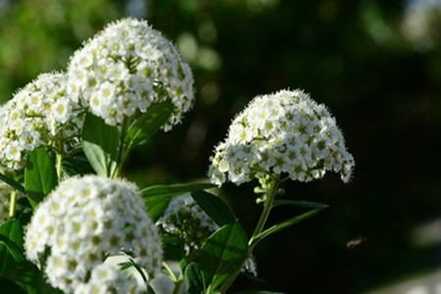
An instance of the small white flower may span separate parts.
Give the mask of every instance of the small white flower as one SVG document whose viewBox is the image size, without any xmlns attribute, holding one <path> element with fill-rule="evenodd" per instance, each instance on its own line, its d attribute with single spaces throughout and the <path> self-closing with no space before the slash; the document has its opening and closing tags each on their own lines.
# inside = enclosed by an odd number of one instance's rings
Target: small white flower
<svg viewBox="0 0 441 294">
<path fill-rule="evenodd" d="M 107 103 L 105 102 L 109 101 L 115 96 L 116 92 L 116 88 L 112 83 L 108 82 L 103 82 L 99 87 L 98 95 L 105 103 L 102 104 L 110 104 L 112 103 Z"/>
<path fill-rule="evenodd" d="M 30 108 L 36 110 L 41 110 L 42 108 L 42 97 L 37 94 L 39 93 L 34 93 L 30 92 L 32 93 L 27 93 L 28 95 L 26 101 Z"/>
<path fill-rule="evenodd" d="M 21 147 L 22 145 L 25 150 L 32 150 L 36 148 L 41 142 L 40 141 L 40 133 L 36 132 L 28 131 L 29 130 L 24 130 L 21 133 L 19 140 Z"/>
<path fill-rule="evenodd" d="M 8 160 L 18 162 L 21 160 L 21 153 L 22 151 L 18 142 L 12 142 L 7 145 L 5 149 L 5 154 L 6 160 Z"/>
<path fill-rule="evenodd" d="M 55 121 L 61 123 L 65 123 L 69 118 L 71 107 L 70 102 L 66 99 L 61 99 L 52 105 L 52 113 L 54 120 Z"/>
<path fill-rule="evenodd" d="M 80 64 L 85 68 L 87 68 L 93 65 L 93 55 L 89 54 L 79 54 L 78 56 L 78 60 L 79 64 Z"/>
</svg>

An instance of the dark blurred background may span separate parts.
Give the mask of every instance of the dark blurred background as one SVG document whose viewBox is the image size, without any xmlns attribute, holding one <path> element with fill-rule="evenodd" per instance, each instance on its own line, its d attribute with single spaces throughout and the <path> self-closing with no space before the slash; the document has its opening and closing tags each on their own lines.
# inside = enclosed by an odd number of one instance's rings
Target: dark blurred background
<svg viewBox="0 0 441 294">
<path fill-rule="evenodd" d="M 433 0 L 406 1 L 278 0 L 138 0 L 125 1 L 97 0 L 78 1 L 71 0 L 0 0 L 0 101 L 6 101 L 19 88 L 43 72 L 64 69 L 72 52 L 108 22 L 128 15 L 145 18 L 175 43 L 192 67 L 196 79 L 197 100 L 193 111 L 185 117 L 184 123 L 169 133 L 157 135 L 148 147 L 136 150 L 126 169 L 126 176 L 141 185 L 175 182 L 204 177 L 214 145 L 223 138 L 231 120 L 254 96 L 286 88 L 303 88 L 319 102 L 325 103 L 335 115 L 357 164 L 353 180 L 348 184 L 343 184 L 336 175 L 327 175 L 324 180 L 308 184 L 288 182 L 286 198 L 326 202 L 332 207 L 317 217 L 290 229 L 261 244 L 256 253 L 260 277 L 264 280 L 258 286 L 287 293 L 405 293 L 418 294 L 441 293 L 441 273 L 441 179 L 440 175 L 441 77 L 441 1 Z M 227 185 L 222 192 L 250 231 L 260 211 L 253 201 L 252 185 L 237 187 Z M 292 210 L 278 209 L 271 221 L 275 222 L 292 215 Z M 240 280 L 236 288 L 252 285 L 250 281 Z"/>
</svg>

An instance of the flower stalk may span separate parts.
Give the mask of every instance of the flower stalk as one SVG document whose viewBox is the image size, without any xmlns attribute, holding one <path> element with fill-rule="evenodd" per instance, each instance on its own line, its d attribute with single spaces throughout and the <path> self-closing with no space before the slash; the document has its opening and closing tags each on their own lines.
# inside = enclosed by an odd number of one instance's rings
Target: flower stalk
<svg viewBox="0 0 441 294">
<path fill-rule="evenodd" d="M 256 238 L 264 229 L 272 209 L 274 204 L 275 195 L 277 190 L 278 185 L 274 185 L 277 187 L 272 187 L 268 189 L 267 190 L 264 195 L 263 209 L 256 226 L 252 236 L 249 241 L 250 251 L 251 254 L 253 250 L 256 243 L 255 242 Z"/>
<path fill-rule="evenodd" d="M 248 257 L 252 256 L 255 246 L 257 245 L 258 237 L 264 230 L 272 209 L 274 205 L 275 196 L 277 195 L 278 189 L 280 182 L 278 179 L 264 178 L 259 180 L 261 184 L 261 187 L 256 187 L 258 190 L 263 192 L 263 197 L 258 199 L 257 203 L 263 203 L 263 208 L 255 228 L 252 236 L 249 241 L 248 246 Z M 236 279 L 239 274 L 241 269 L 245 263 L 246 259 L 244 259 L 241 265 L 230 277 L 224 284 L 221 288 L 221 293 L 225 293 L 232 285 Z"/>
<path fill-rule="evenodd" d="M 62 165 L 62 156 L 61 154 L 57 152 L 56 155 L 56 170 L 58 181 L 62 181 L 61 180 L 63 176 Z"/>
<path fill-rule="evenodd" d="M 127 120 L 128 119 L 124 119 L 119 132 L 119 140 L 116 160 L 115 165 L 111 167 L 109 176 L 114 179 L 119 177 L 121 174 L 125 159 L 126 159 L 124 155 L 129 152 L 128 151 L 125 143 L 126 135 L 126 130 L 128 125 Z"/>
<path fill-rule="evenodd" d="M 15 190 L 10 193 L 10 198 L 9 213 L 9 217 L 11 218 L 15 216 L 16 207 L 17 195 L 17 190 L 16 192 Z"/>
</svg>

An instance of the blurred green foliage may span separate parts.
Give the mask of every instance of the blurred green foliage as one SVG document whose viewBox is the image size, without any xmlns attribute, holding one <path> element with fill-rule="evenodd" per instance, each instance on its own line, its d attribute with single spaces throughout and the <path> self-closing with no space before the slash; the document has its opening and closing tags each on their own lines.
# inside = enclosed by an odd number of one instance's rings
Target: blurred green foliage
<svg viewBox="0 0 441 294">
<path fill-rule="evenodd" d="M 441 47 L 439 42 L 427 49 L 407 40 L 402 24 L 406 9 L 406 1 L 280 0 L 149 0 L 143 12 L 153 26 L 175 42 L 192 66 L 196 81 L 197 101 L 193 112 L 186 117 L 183 124 L 170 133 L 157 135 L 149 146 L 136 151 L 126 169 L 126 175 L 141 185 L 168 182 L 205 176 L 209 157 L 215 144 L 222 139 L 232 118 L 253 96 L 286 88 L 304 88 L 317 100 L 328 105 L 345 133 L 347 144 L 357 163 L 354 180 L 345 186 L 333 175 L 322 181 L 308 184 L 289 183 L 285 190 L 292 198 L 330 203 L 332 207 L 320 216 L 261 244 L 257 253 L 258 269 L 268 288 L 293 293 L 357 293 L 423 271 L 429 271 L 441 263 L 440 244 L 418 247 L 412 238 L 412 231 L 422 223 L 441 217 L 441 183 L 438 167 L 441 163 L 439 132 L 441 125 Z M 3 1 L 0 10 L 0 99 L 6 100 L 19 88 L 42 72 L 63 69 L 68 61 L 69 55 L 107 22 L 127 15 L 127 1 L 95 0 L 32 0 Z M 259 212 L 249 194 L 253 192 L 250 186 L 238 187 L 227 186 L 224 192 L 249 229 Z M 273 221 L 288 217 L 288 211 L 280 209 Z"/>
<path fill-rule="evenodd" d="M 120 17 L 121 4 L 105 0 L 94 0 L 86 1 L 64 0 L 57 1 L 47 0 L 35 0 L 33 1 L 6 1 L 0 13 L 0 102 L 9 99 L 14 91 L 36 77 L 40 73 L 57 70 L 63 70 L 74 49 L 80 45 L 82 41 L 87 39 L 95 33 L 97 29 L 107 22 Z"/>
</svg>

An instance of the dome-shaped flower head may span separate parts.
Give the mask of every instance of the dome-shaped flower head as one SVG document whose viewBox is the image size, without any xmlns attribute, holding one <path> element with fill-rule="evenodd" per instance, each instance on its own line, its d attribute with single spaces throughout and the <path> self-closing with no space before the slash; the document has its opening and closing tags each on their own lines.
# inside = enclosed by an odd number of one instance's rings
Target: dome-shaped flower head
<svg viewBox="0 0 441 294">
<path fill-rule="evenodd" d="M 274 94 L 259 96 L 253 99 L 246 109 L 235 118 L 230 126 L 227 138 L 215 148 L 215 153 L 211 160 L 209 175 L 212 181 L 219 185 L 227 181 L 239 184 L 268 176 L 276 177 L 287 176 L 291 179 L 305 182 L 324 177 L 327 170 L 342 174 L 341 178 L 345 183 L 349 180 L 354 163 L 352 155 L 346 150 L 344 138 L 334 119 L 324 105 L 318 104 L 301 90 L 290 91 L 284 90 Z"/>
<path fill-rule="evenodd" d="M 138 113 L 146 113 L 152 103 L 168 101 L 174 105 L 174 110 L 168 122 L 163 126 L 163 130 L 168 130 L 181 121 L 182 115 L 191 108 L 194 96 L 193 91 L 193 78 L 190 68 L 181 58 L 173 44 L 150 26 L 146 21 L 128 18 L 111 24 L 85 44 L 83 48 L 76 52 L 70 62 L 68 71 L 69 77 L 69 93 L 87 105 L 92 113 L 104 119 L 108 125 L 120 125 L 127 117 L 132 117 Z"/>
<path fill-rule="evenodd" d="M 166 235 L 167 234 L 181 241 L 184 246 L 186 256 L 201 248 L 208 237 L 220 228 L 211 217 L 207 215 L 197 203 L 193 199 L 190 194 L 186 193 L 175 198 L 171 201 L 163 215 L 156 223 L 162 235 Z M 253 257 L 249 257 L 246 261 L 242 270 L 243 272 L 247 272 L 257 277 L 257 271 L 256 264 Z"/>
<path fill-rule="evenodd" d="M 127 271 L 123 270 L 117 265 L 106 263 L 102 263 L 93 269 L 89 280 L 87 283 L 81 284 L 75 289 L 74 294 L 89 294 L 91 293 L 96 294 L 121 293 L 133 294 L 142 293 L 147 293 L 145 284 L 139 282 L 134 276 L 130 275 Z"/>
<path fill-rule="evenodd" d="M 107 256 L 124 252 L 130 255 L 134 261 L 146 270 L 149 274 L 153 275 L 160 269 L 162 254 L 160 239 L 156 228 L 146 213 L 144 205 L 137 188 L 133 185 L 119 180 L 114 180 L 93 176 L 88 176 L 81 178 L 70 178 L 61 183 L 38 207 L 27 229 L 25 240 L 26 257 L 37 265 L 44 266 L 50 284 L 67 292 L 71 292 L 81 283 L 86 283 L 93 269 L 104 261 Z"/>
<path fill-rule="evenodd" d="M 182 241 L 188 254 L 195 250 L 199 249 L 203 242 L 215 231 L 219 228 L 219 227 L 198 205 L 189 194 L 184 194 L 173 199 L 168 206 L 162 217 L 156 223 L 162 233 L 171 235 Z"/>
<path fill-rule="evenodd" d="M 68 149 L 77 143 L 82 121 L 79 115 L 79 110 L 78 106 L 70 97 L 66 95 L 66 79 L 64 74 L 60 73 L 52 73 L 39 75 L 37 79 L 27 85 L 16 93 L 14 97 L 5 104 L 0 110 L 0 165 L 11 170 L 17 170 L 23 167 L 25 162 L 26 154 L 40 146 L 47 145 L 60 149 L 60 153 Z"/>
</svg>

